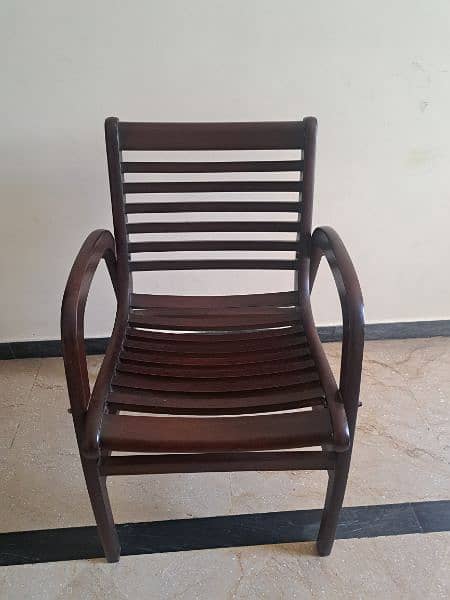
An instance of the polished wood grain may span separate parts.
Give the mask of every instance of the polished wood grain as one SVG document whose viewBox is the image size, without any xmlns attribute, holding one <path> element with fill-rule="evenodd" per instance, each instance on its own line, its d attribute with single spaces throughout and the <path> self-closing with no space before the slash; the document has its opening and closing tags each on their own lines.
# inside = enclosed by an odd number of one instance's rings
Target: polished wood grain
<svg viewBox="0 0 450 600">
<path fill-rule="evenodd" d="M 317 121 L 310 117 L 298 122 L 236 123 L 127 123 L 108 117 L 105 127 L 114 234 L 97 229 L 86 239 L 73 265 L 64 294 L 61 317 L 63 352 L 72 415 L 85 479 L 106 558 L 111 562 L 119 560 L 120 548 L 106 486 L 106 477 L 111 475 L 248 470 L 327 469 L 329 480 L 317 545 L 319 555 L 330 554 L 347 482 L 357 416 L 364 336 L 363 300 L 356 273 L 341 238 L 328 226 L 311 231 Z M 260 269 L 293 271 L 293 286 L 279 292 L 229 295 L 171 295 L 133 292 L 135 271 L 173 271 L 174 286 L 178 270 Z M 94 387 L 90 389 L 84 345 L 84 312 L 92 280 L 100 261 L 105 260 L 117 300 L 117 311 L 111 338 Z M 310 296 L 321 258 L 325 257 L 337 286 L 343 317 L 343 344 L 339 385 L 334 378 L 314 324 Z M 156 161 L 123 158 L 122 151 L 157 151 Z M 265 160 L 260 150 L 289 150 L 293 157 Z M 189 151 L 188 160 L 163 159 L 164 153 Z M 215 150 L 230 152 L 229 160 L 212 160 Z M 234 150 L 253 151 L 243 160 L 232 157 Z M 209 160 L 195 160 L 195 151 L 210 151 Z M 204 239 L 210 232 L 222 233 L 224 239 Z M 221 182 L 219 173 L 236 174 Z M 291 174 L 269 180 L 270 173 Z M 182 181 L 167 178 L 171 174 L 181 174 Z M 201 181 L 192 179 L 192 174 L 204 174 Z M 145 174 L 156 174 L 152 181 L 145 181 Z M 111 455 L 115 451 L 142 454 Z M 215 254 L 233 252 L 232 257 Z M 197 234 L 188 240 L 184 234 Z"/>
</svg>

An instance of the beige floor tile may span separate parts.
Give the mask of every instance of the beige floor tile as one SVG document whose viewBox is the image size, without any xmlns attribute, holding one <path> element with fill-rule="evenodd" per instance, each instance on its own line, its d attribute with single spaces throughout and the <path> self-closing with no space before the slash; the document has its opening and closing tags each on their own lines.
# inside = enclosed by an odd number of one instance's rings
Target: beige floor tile
<svg viewBox="0 0 450 600">
<path fill-rule="evenodd" d="M 369 342 L 366 349 L 361 397 L 363 404 L 358 424 L 350 490 L 352 504 L 359 497 L 365 498 L 369 494 L 379 502 L 400 501 L 447 498 L 450 492 L 450 448 L 449 444 L 450 422 L 450 338 L 433 338 L 429 340 L 395 340 L 387 342 Z"/>
<path fill-rule="evenodd" d="M 6 360 L 0 361 L 0 406 L 4 409 L 11 407 L 26 406 L 27 397 L 32 387 L 42 363 L 42 359 L 21 359 L 19 360 Z"/>
<path fill-rule="evenodd" d="M 26 359 L 22 360 L 16 360 L 0 361 L 0 457 L 3 451 L 12 447 L 23 419 L 29 408 L 29 398 L 32 388 L 37 376 L 41 363 L 41 359 Z"/>
<path fill-rule="evenodd" d="M 355 540 L 338 540 L 330 558 L 315 557 L 313 544 L 294 544 L 197 551 L 127 557 L 123 557 L 118 564 L 112 565 L 96 560 L 5 567 L 0 570 L 0 590 L 6 600 L 60 600 L 65 599 L 154 600 L 262 600 L 318 599 L 411 600 L 446 600 L 450 595 L 450 573 L 448 569 L 450 542 L 450 533 L 438 533 Z"/>
<path fill-rule="evenodd" d="M 76 454 L 32 452 L 10 451 L 0 461 L 0 478 L 3 484 L 0 493 L 0 531 L 9 531 L 85 525 L 94 523 L 81 468 L 79 458 Z M 108 482 L 116 522 L 132 522 L 210 516 L 229 513 L 231 503 L 229 474 L 193 474 L 111 478 Z"/>
<path fill-rule="evenodd" d="M 17 409 L 16 407 L 10 407 L 7 412 L 1 409 L 0 410 L 0 453 L 5 450 L 12 448 L 22 420 L 22 411 Z"/>
</svg>

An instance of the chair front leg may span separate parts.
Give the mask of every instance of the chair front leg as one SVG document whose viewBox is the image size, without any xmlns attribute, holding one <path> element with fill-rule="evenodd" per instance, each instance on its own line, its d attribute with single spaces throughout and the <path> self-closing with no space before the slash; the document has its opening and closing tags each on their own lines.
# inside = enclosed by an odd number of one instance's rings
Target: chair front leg
<svg viewBox="0 0 450 600">
<path fill-rule="evenodd" d="M 114 238 L 106 230 L 99 230 L 92 233 L 86 240 L 76 258 L 67 282 L 62 305 L 61 318 L 62 344 L 67 382 L 74 424 L 84 475 L 102 546 L 108 562 L 118 562 L 120 555 L 120 544 L 114 522 L 106 485 L 106 477 L 99 473 L 99 460 L 101 451 L 98 447 L 90 456 L 84 451 L 86 422 L 93 412 L 99 412 L 104 409 L 96 399 L 96 394 L 90 392 L 84 340 L 84 313 L 91 282 L 99 262 L 104 259 L 108 268 L 116 295 L 118 295 Z M 111 340 L 99 374 L 100 379 L 107 380 L 105 373 L 114 359 L 114 351 L 119 339 L 120 321 L 117 317 Z M 97 397 L 104 397 L 96 383 Z"/>
<path fill-rule="evenodd" d="M 346 452 L 338 453 L 336 458 L 335 469 L 328 471 L 328 482 L 323 512 L 317 540 L 317 551 L 320 556 L 328 556 L 331 552 L 335 539 L 339 517 L 345 494 L 351 458 L 351 451 L 347 450 Z"/>
<path fill-rule="evenodd" d="M 332 549 L 337 529 L 339 516 L 345 494 L 351 458 L 358 408 L 364 341 L 364 308 L 362 295 L 357 275 L 343 242 L 333 229 L 326 227 L 316 229 L 312 237 L 309 284 L 311 292 L 322 256 L 325 256 L 332 272 L 340 298 L 343 322 L 343 333 L 339 393 L 341 401 L 344 405 L 350 433 L 350 447 L 345 451 L 336 453 L 335 469 L 328 472 L 329 479 L 322 518 L 317 541 L 317 549 L 320 556 L 328 556 Z"/>
<path fill-rule="evenodd" d="M 121 549 L 120 543 L 115 525 L 106 484 L 106 476 L 100 475 L 98 461 L 81 457 L 81 460 L 87 488 L 93 510 L 99 536 L 107 561 L 111 563 L 119 561 Z"/>
</svg>

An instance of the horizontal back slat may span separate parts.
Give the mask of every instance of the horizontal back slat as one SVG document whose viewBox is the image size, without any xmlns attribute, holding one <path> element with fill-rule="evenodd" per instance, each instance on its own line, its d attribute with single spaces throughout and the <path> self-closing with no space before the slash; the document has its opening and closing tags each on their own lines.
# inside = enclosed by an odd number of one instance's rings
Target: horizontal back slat
<svg viewBox="0 0 450 600">
<path fill-rule="evenodd" d="M 248 241 L 234 240 L 225 240 L 215 241 L 203 240 L 201 241 L 179 241 L 145 242 L 129 242 L 128 247 L 129 253 L 148 252 L 166 252 L 189 251 L 255 251 L 274 252 L 278 251 L 289 252 L 293 252 L 299 250 L 299 243 L 294 241 L 274 241 L 252 240 Z"/>
<path fill-rule="evenodd" d="M 202 193 L 225 192 L 297 192 L 301 191 L 302 181 L 222 181 L 180 182 L 129 182 L 123 184 L 123 190 L 125 194 L 174 193 Z"/>
<path fill-rule="evenodd" d="M 121 162 L 121 168 L 123 173 L 214 173 L 229 172 L 233 173 L 252 172 L 297 172 L 303 169 L 303 160 L 287 160 L 285 161 L 261 161 L 197 162 Z"/>
<path fill-rule="evenodd" d="M 131 271 L 156 271 L 179 270 L 235 269 L 268 270 L 294 270 L 298 268 L 299 264 L 299 260 L 273 260 L 275 259 L 259 260 L 246 259 L 238 260 L 229 259 L 227 260 L 195 260 L 133 261 L 129 261 L 129 267 Z"/>
<path fill-rule="evenodd" d="M 136 308 L 186 308 L 184 307 L 218 309 L 230 307 L 267 307 L 272 306 L 276 307 L 291 306 L 295 306 L 299 304 L 299 291 L 288 291 L 286 292 L 277 292 L 261 294 L 242 294 L 223 296 L 201 296 L 153 294 L 146 294 L 132 293 L 130 299 L 130 306 Z"/>
<path fill-rule="evenodd" d="M 126 344 L 139 343 L 135 348 L 156 350 L 155 351 L 180 353 L 188 348 L 182 344 L 190 344 L 191 351 L 195 354 L 204 354 L 246 351 L 249 343 L 259 342 L 264 343 L 271 341 L 270 346 L 275 345 L 281 340 L 283 346 L 299 345 L 293 341 L 293 337 L 303 336 L 302 324 L 298 322 L 293 325 L 280 328 L 269 328 L 257 330 L 210 332 L 200 337 L 198 332 L 188 332 L 160 331 L 131 328 L 127 329 L 127 340 Z M 194 347 L 190 342 L 195 342 Z M 218 307 L 218 311 L 223 310 Z"/>
<path fill-rule="evenodd" d="M 280 307 L 279 306 L 273 307 L 264 306 L 262 307 L 228 307 L 220 309 L 220 315 L 228 317 L 242 317 L 246 318 L 249 316 L 261 316 L 273 318 L 278 318 L 281 314 L 284 318 L 286 315 L 299 317 L 301 311 L 298 306 Z M 218 312 L 216 309 L 206 308 L 178 307 L 179 308 L 161 307 L 155 309 L 137 308 L 133 307 L 130 309 L 133 314 L 149 314 L 161 316 L 180 317 L 193 316 L 198 319 L 203 319 L 209 316 L 217 316 Z"/>
<path fill-rule="evenodd" d="M 171 213 L 194 212 L 299 212 L 302 204 L 298 201 L 282 202 L 236 201 L 222 201 L 206 202 L 203 201 L 199 202 L 175 202 L 161 203 L 157 202 L 137 203 L 125 203 L 125 212 L 129 214 L 148 213 Z"/>
<path fill-rule="evenodd" d="M 161 312 L 150 309 L 131 309 L 129 317 L 129 324 L 136 327 L 145 327 L 153 329 L 192 330 L 220 330 L 243 329 L 271 327 L 279 327 L 292 324 L 301 320 L 301 313 L 298 307 L 288 307 L 278 310 L 269 310 L 259 311 L 254 309 L 243 312 L 238 311 L 232 312 L 211 312 L 207 314 L 187 313 L 173 311 L 173 313 L 165 311 Z"/>
<path fill-rule="evenodd" d="M 302 122 L 294 121 L 293 122 L 209 123 L 138 123 L 118 122 L 119 140 L 119 149 L 124 150 L 251 150 L 299 149 L 304 147 L 304 127 Z"/>
<path fill-rule="evenodd" d="M 275 222 L 271 221 L 249 222 L 242 221 L 232 222 L 213 221 L 211 222 L 178 222 L 134 223 L 127 223 L 127 233 L 163 233 L 186 232 L 296 232 L 300 231 L 300 222 L 293 221 Z"/>
</svg>

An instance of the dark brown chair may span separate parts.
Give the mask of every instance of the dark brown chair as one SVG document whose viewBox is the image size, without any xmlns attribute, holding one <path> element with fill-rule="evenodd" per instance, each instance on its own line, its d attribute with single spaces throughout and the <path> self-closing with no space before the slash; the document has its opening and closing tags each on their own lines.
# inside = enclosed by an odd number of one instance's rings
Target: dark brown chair
<svg viewBox="0 0 450 600">
<path fill-rule="evenodd" d="M 329 481 L 317 543 L 319 555 L 330 554 L 347 481 L 357 414 L 364 338 L 363 301 L 355 269 L 339 236 L 327 226 L 311 232 L 316 134 L 316 119 L 309 117 L 300 122 L 224 123 L 127 123 L 108 117 L 105 127 L 115 238 L 106 230 L 93 231 L 84 242 L 69 275 L 62 306 L 62 342 L 71 409 L 86 482 L 105 555 L 110 563 L 119 560 L 120 548 L 106 488 L 106 477 L 110 475 L 228 471 L 320 469 L 328 471 Z M 133 293 L 133 273 L 139 271 L 184 270 L 189 269 L 287 269 L 294 273 L 292 289 L 275 293 L 210 296 L 160 295 Z M 112 335 L 93 390 L 89 386 L 84 339 L 84 310 L 92 278 L 101 259 L 105 259 L 117 299 L 117 311 Z M 343 342 L 339 387 L 335 381 L 314 325 L 309 296 L 323 254 L 329 263 L 342 302 Z M 122 160 L 122 151 L 191 151 L 210 151 L 253 150 L 252 160 L 216 162 L 130 162 Z M 161 221 L 152 219 L 155 213 L 220 213 L 222 220 Z M 220 193 L 221 201 L 192 201 L 190 195 L 182 201 L 154 201 L 154 194 L 204 193 Z M 136 241 L 134 234 L 177 233 L 199 232 L 195 239 Z M 204 251 L 239 251 L 244 258 L 183 259 L 185 252 Z M 183 181 L 129 181 L 129 173 L 186 174 Z M 227 213 L 276 213 L 277 220 L 223 220 Z M 290 150 L 295 159 L 263 160 L 260 150 Z M 136 254 L 176 252 L 177 260 L 135 260 Z M 202 232 L 234 232 L 234 239 L 202 240 Z M 235 192 L 260 193 L 259 200 L 227 199 Z M 128 201 L 128 196 L 145 193 L 144 201 Z M 291 253 L 290 259 L 272 258 L 274 253 Z M 268 174 L 290 172 L 281 181 Z M 191 174 L 212 174 L 208 182 Z M 245 257 L 248 251 L 261 253 L 257 259 Z M 223 182 L 223 173 L 241 174 Z M 273 232 L 271 240 L 255 233 Z M 296 219 L 279 219 L 280 212 Z M 287 200 L 273 200 L 282 193 Z M 111 455 L 114 450 L 129 454 Z"/>
</svg>

